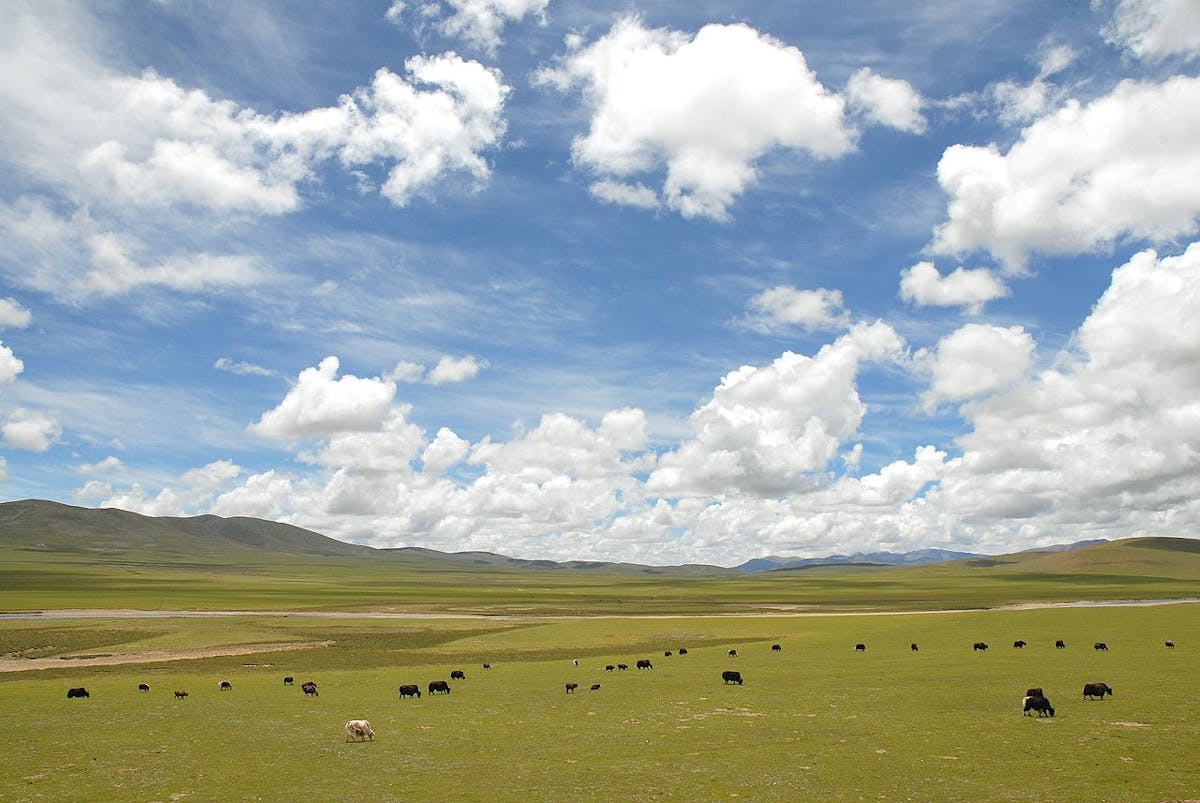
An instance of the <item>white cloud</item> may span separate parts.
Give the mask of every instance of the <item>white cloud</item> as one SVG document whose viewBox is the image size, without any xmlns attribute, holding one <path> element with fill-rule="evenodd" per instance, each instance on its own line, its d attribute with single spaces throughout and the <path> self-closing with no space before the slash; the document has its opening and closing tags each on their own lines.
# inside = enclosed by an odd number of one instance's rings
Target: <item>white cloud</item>
<svg viewBox="0 0 1200 803">
<path fill-rule="evenodd" d="M 972 314 L 978 314 L 987 302 L 1009 295 L 1009 291 L 1004 282 L 989 269 L 968 269 L 960 266 L 947 276 L 943 276 L 931 262 L 920 262 L 901 272 L 900 293 L 902 299 L 918 306 L 961 306 Z"/>
<path fill-rule="evenodd" d="M 242 469 L 231 460 L 226 459 L 212 462 L 202 467 L 190 470 L 181 475 L 182 482 L 189 486 L 194 490 L 205 491 L 217 488 L 237 478 L 241 473 Z"/>
<path fill-rule="evenodd" d="M 382 425 L 396 390 L 394 382 L 376 378 L 360 378 L 350 375 L 336 378 L 340 364 L 337 357 L 331 356 L 321 361 L 319 367 L 303 369 L 295 385 L 277 407 L 264 413 L 258 422 L 249 427 L 251 432 L 268 437 L 285 439 L 320 436 L 347 431 L 374 431 Z"/>
<path fill-rule="evenodd" d="M 8 347 L 0 343 L 0 389 L 11 383 L 24 369 L 24 365 L 23 361 L 16 357 Z"/>
<path fill-rule="evenodd" d="M 932 377 L 930 388 L 922 397 L 925 408 L 932 409 L 942 402 L 956 402 L 974 398 L 1006 389 L 1022 377 L 1030 369 L 1035 348 L 1032 337 L 1020 326 L 1004 328 L 990 325 L 968 324 L 940 340 L 934 353 L 920 355 L 922 359 L 927 360 Z"/>
<path fill-rule="evenodd" d="M 651 492 L 666 496 L 723 494 L 735 491 L 767 495 L 799 490 L 808 474 L 822 470 L 836 455 L 841 446 L 855 434 L 867 410 L 858 395 L 856 383 L 860 365 L 865 361 L 896 360 L 904 343 L 885 323 L 859 324 L 811 357 L 786 352 L 767 367 L 744 366 L 724 377 L 710 401 L 695 411 L 690 418 L 695 437 L 662 457 L 646 485 Z"/>
<path fill-rule="evenodd" d="M 1038 78 L 1028 84 L 1021 84 L 1010 81 L 999 82 L 991 87 L 993 97 L 999 108 L 1000 119 L 1007 124 L 1025 124 L 1046 113 L 1050 107 L 1053 87 L 1043 79 Z"/>
<path fill-rule="evenodd" d="M 431 477 L 439 476 L 452 466 L 465 460 L 469 456 L 470 444 L 447 428 L 443 427 L 438 432 L 433 441 L 426 446 L 421 457 L 423 467 L 422 471 L 424 475 Z"/>
<path fill-rule="evenodd" d="M 1008 125 L 1027 124 L 1049 111 L 1052 106 L 1063 101 L 1065 91 L 1047 79 L 1070 66 L 1078 57 L 1078 52 L 1069 45 L 1047 41 L 1040 46 L 1039 70 L 1037 75 L 1028 85 L 1012 81 L 1001 81 L 989 87 L 991 97 L 998 106 L 1000 119 Z"/>
<path fill-rule="evenodd" d="M 510 88 L 502 83 L 498 72 L 450 53 L 432 57 L 416 56 L 405 61 L 407 80 L 384 68 L 377 71 L 370 86 L 343 97 L 337 115 L 321 110 L 309 114 L 345 126 L 344 130 L 333 129 L 338 157 L 345 166 L 361 166 L 384 160 L 393 163 L 380 192 L 398 206 L 405 206 L 415 194 L 426 192 L 444 175 L 461 171 L 482 182 L 490 176 L 490 168 L 479 152 L 498 145 L 507 127 L 501 115 Z M 329 135 L 317 125 L 310 132 L 306 120 L 283 120 L 285 131 L 272 131 L 273 138 L 282 145 L 294 143 L 317 149 Z"/>
<path fill-rule="evenodd" d="M 133 484 L 128 490 L 112 494 L 97 505 L 102 508 L 117 508 L 148 516 L 181 516 L 188 512 L 179 499 L 175 491 L 169 488 L 163 489 L 154 497 L 148 496 L 144 487 L 139 484 Z M 104 485 L 89 483 L 76 493 L 86 494 L 90 497 L 102 490 Z"/>
<path fill-rule="evenodd" d="M 1141 59 L 1155 60 L 1178 54 L 1190 59 L 1200 53 L 1200 5 L 1193 0 L 1119 0 L 1111 21 L 1102 32 L 1108 41 L 1127 48 Z"/>
<path fill-rule="evenodd" d="M 17 408 L 9 416 L 0 428 L 3 435 L 5 445 L 35 452 L 44 452 L 59 439 L 62 431 L 57 421 L 41 412 Z"/>
<path fill-rule="evenodd" d="M 507 24 L 533 15 L 542 25 L 546 24 L 545 11 L 551 0 L 447 0 L 407 3 L 395 0 L 385 14 L 388 21 L 399 24 L 406 15 L 415 17 L 419 27 L 426 21 L 437 20 L 436 28 L 447 37 L 459 37 L 492 55 L 502 44 L 502 33 Z"/>
<path fill-rule="evenodd" d="M 473 446 L 469 459 L 472 464 L 485 465 L 493 478 L 508 474 L 546 480 L 559 476 L 574 478 L 597 478 L 611 475 L 623 466 L 623 452 L 641 450 L 645 445 L 645 417 L 641 410 L 628 409 L 607 414 L 599 428 L 593 429 L 583 421 L 561 413 L 550 413 L 543 415 L 536 428 L 504 443 L 496 443 L 487 438 Z"/>
<path fill-rule="evenodd" d="M 0 299 L 0 328 L 24 328 L 30 325 L 33 315 L 16 300 L 10 297 Z"/>
<path fill-rule="evenodd" d="M 262 282 L 269 274 L 257 256 L 201 253 L 168 253 L 152 264 L 143 264 L 138 255 L 148 247 L 136 236 L 127 231 L 119 235 L 83 208 L 66 219 L 40 199 L 22 198 L 12 205 L 0 204 L 0 231 L 21 270 L 10 270 L 8 276 L 12 281 L 72 303 L 91 297 L 114 297 L 146 287 L 160 287 L 182 292 L 244 287 Z"/>
<path fill-rule="evenodd" d="M 110 455 L 95 463 L 88 463 L 80 464 L 76 469 L 78 473 L 87 474 L 104 473 L 114 471 L 124 467 L 121 461 L 117 456 Z"/>
<path fill-rule="evenodd" d="M 294 490 L 293 484 L 290 478 L 277 475 L 274 469 L 249 477 L 244 484 L 219 496 L 212 506 L 212 513 L 222 516 L 243 516 L 272 519 L 278 517 L 280 511 L 286 508 L 288 501 Z"/>
<path fill-rule="evenodd" d="M 923 100 L 919 92 L 906 81 L 882 77 L 865 66 L 852 75 L 846 86 L 846 97 L 850 108 L 860 113 L 873 122 L 917 135 L 926 130 L 926 121 L 921 112 Z"/>
<path fill-rule="evenodd" d="M 415 194 L 430 192 L 439 179 L 461 171 L 482 182 L 490 171 L 480 152 L 498 145 L 506 127 L 501 114 L 508 91 L 497 72 L 453 53 L 412 57 L 405 62 L 403 76 L 381 67 L 369 83 L 342 94 L 337 105 L 294 112 L 264 113 L 149 71 L 136 75 L 121 74 L 101 62 L 87 33 L 86 13 L 49 14 L 33 4 L 16 9 L 8 21 L 12 31 L 0 55 L 0 72 L 9 78 L 0 89 L 0 141 L 33 174 L 89 204 L 97 216 L 113 206 L 147 209 L 179 205 L 213 212 L 282 215 L 302 206 L 301 188 L 318 180 L 318 169 L 333 159 L 349 170 L 376 165 L 386 173 L 381 192 L 397 205 L 406 205 Z"/>
<path fill-rule="evenodd" d="M 1063 354 L 1056 365 L 1005 393 L 965 406 L 975 430 L 959 439 L 964 449 L 961 465 L 942 483 L 939 500 L 947 515 L 978 537 L 1008 538 L 1019 522 L 1026 538 L 1126 537 L 1137 534 L 1194 532 L 1200 519 L 1200 418 L 1195 400 L 1200 394 L 1200 319 L 1193 313 L 1200 302 L 1200 244 L 1192 244 L 1182 256 L 1159 258 L 1152 250 L 1140 253 L 1113 273 L 1112 283 L 1075 336 L 1076 351 Z"/>
<path fill-rule="evenodd" d="M 517 428 L 508 440 L 469 443 L 445 427 L 430 441 L 408 418 L 408 406 L 392 405 L 382 425 L 373 431 L 333 433 L 315 456 L 300 456 L 328 473 L 307 480 L 273 471 L 247 478 L 207 505 L 215 512 L 281 518 L 343 538 L 383 545 L 417 544 L 446 549 L 484 549 L 529 557 L 622 558 L 653 563 L 710 559 L 721 563 L 780 551 L 804 554 L 934 546 L 1003 550 L 1014 542 L 1039 545 L 1087 537 L 1190 531 L 1200 525 L 1200 373 L 1200 243 L 1176 257 L 1142 252 L 1114 272 L 1112 284 L 1051 368 L 1032 373 L 1033 340 L 1021 327 L 966 325 L 914 361 L 930 371 L 929 402 L 958 402 L 971 431 L 958 439 L 960 458 L 928 444 L 861 477 L 835 474 L 834 461 L 855 472 L 864 460 L 861 427 L 866 410 L 856 388 L 865 361 L 904 361 L 900 337 L 886 324 L 859 324 L 810 358 L 787 352 L 769 365 L 732 371 L 690 418 L 694 435 L 656 458 L 641 409 L 613 410 L 596 426 L 562 413 L 547 414 L 529 431 Z M 150 497 L 137 486 L 114 498 L 143 511 L 179 511 L 192 504 L 194 479 Z M 332 384 L 336 372 L 327 365 L 321 381 Z M 231 465 L 216 474 L 233 482 Z"/>
<path fill-rule="evenodd" d="M 632 184 L 613 180 L 602 180 L 591 183 L 589 190 L 592 195 L 601 201 L 618 205 L 631 206 L 646 209 L 656 209 L 661 205 L 657 192 L 653 189 L 641 183 Z"/>
<path fill-rule="evenodd" d="M 649 197 L 635 177 L 665 169 L 661 195 L 666 205 L 687 217 L 726 218 L 729 205 L 755 180 L 754 162 L 769 150 L 780 148 L 803 151 L 816 158 L 836 158 L 853 148 L 853 134 L 844 120 L 844 101 L 819 83 L 800 50 L 742 24 L 705 26 L 693 36 L 666 29 L 647 29 L 637 17 L 621 18 L 605 36 L 585 46 L 579 37 L 568 38 L 569 51 L 555 67 L 538 71 L 535 81 L 565 91 L 579 85 L 592 114 L 589 132 L 574 139 L 572 161 L 615 184 L 600 184 L 599 196 L 611 202 L 631 200 L 638 206 L 649 206 Z"/>
<path fill-rule="evenodd" d="M 397 382 L 413 383 L 420 382 L 425 375 L 427 369 L 422 364 L 409 361 L 401 361 L 396 364 L 394 368 L 386 374 L 385 378 Z"/>
<path fill-rule="evenodd" d="M 798 326 L 809 331 L 843 329 L 849 324 L 849 315 L 843 308 L 843 296 L 840 291 L 820 288 L 809 291 L 786 286 L 778 286 L 756 294 L 749 302 L 750 312 L 746 320 L 751 327 L 769 329 L 780 326 Z"/>
<path fill-rule="evenodd" d="M 431 384 L 437 385 L 462 382 L 473 378 L 487 365 L 486 361 L 479 361 L 473 356 L 469 355 L 459 358 L 447 356 L 442 357 L 437 364 L 429 373 L 427 381 Z"/>
<path fill-rule="evenodd" d="M 301 454 L 301 459 L 329 467 L 359 472 L 390 472 L 403 475 L 408 475 L 425 442 L 424 430 L 406 419 L 411 410 L 408 405 L 397 405 L 387 410 L 379 427 L 375 430 L 342 432 L 333 435 L 316 455 Z"/>
<path fill-rule="evenodd" d="M 72 493 L 72 498 L 82 502 L 96 502 L 113 496 L 113 489 L 112 484 L 95 480 L 92 480 L 85 483 L 81 488 L 75 489 Z"/>
<path fill-rule="evenodd" d="M 233 360 L 227 357 L 220 357 L 214 363 L 214 368 L 237 375 L 254 375 L 268 377 L 279 375 L 277 371 L 251 363 Z"/>
<path fill-rule="evenodd" d="M 931 248 L 939 253 L 961 254 L 984 248 L 1014 271 L 1022 270 L 1030 252 L 1057 254 L 1093 251 L 1125 238 L 1168 241 L 1195 231 L 1200 210 L 1200 153 L 1195 146 L 1195 134 L 1200 128 L 1200 78 L 1178 76 L 1160 84 L 1124 81 L 1107 95 L 1085 104 L 1074 101 L 1028 127 L 1005 155 L 998 148 L 955 145 L 946 150 L 938 165 L 938 182 L 951 195 L 947 221 L 937 227 Z"/>
</svg>

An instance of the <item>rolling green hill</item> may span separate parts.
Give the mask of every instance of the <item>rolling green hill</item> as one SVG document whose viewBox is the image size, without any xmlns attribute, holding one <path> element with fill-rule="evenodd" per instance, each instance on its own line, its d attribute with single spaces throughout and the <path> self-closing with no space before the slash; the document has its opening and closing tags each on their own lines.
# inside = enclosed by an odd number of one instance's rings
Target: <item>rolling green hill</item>
<svg viewBox="0 0 1200 803">
<path fill-rule="evenodd" d="M 450 554 L 421 548 L 380 549 L 344 543 L 298 527 L 248 518 L 153 518 L 117 510 L 97 510 L 35 500 L 0 504 L 0 610 L 121 607 L 147 609 L 399 609 L 416 612 L 581 614 L 610 613 L 729 613 L 774 610 L 912 610 L 991 607 L 1010 604 L 1096 600 L 1194 598 L 1200 590 L 1200 541 L 1176 538 L 1137 538 L 1101 543 L 1068 551 L 1025 552 L 912 567 L 851 564 L 790 568 L 751 574 L 708 566 L 655 567 L 613 563 L 532 561 L 476 552 Z"/>
</svg>

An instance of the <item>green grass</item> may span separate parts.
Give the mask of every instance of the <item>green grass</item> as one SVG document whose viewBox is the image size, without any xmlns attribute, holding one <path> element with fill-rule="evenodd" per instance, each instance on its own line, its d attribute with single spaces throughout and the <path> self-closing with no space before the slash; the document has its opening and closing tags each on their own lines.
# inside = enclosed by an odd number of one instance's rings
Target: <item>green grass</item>
<svg viewBox="0 0 1200 803">
<path fill-rule="evenodd" d="M 714 577 L 682 574 L 620 573 L 608 570 L 529 570 L 393 560 L 241 553 L 238 565 L 201 562 L 168 566 L 141 553 L 123 552 L 108 558 L 0 547 L 0 610 L 49 610 L 85 605 L 89 607 L 179 610 L 393 609 L 487 614 L 674 613 L 752 612 L 777 607 L 809 607 L 822 610 L 910 610 L 991 607 L 1022 602 L 1194 597 L 1200 587 L 1200 553 L 1178 547 L 1179 539 L 1135 539 L 1062 553 L 1019 555 L 914 568 L 861 569 L 833 567 Z"/>
<path fill-rule="evenodd" d="M 0 752 L 0 800 L 490 800 L 727 799 L 784 800 L 1162 800 L 1200 797 L 1195 755 L 1200 748 L 1200 703 L 1191 692 L 1200 649 L 1200 605 L 861 616 L 379 620 L 301 617 L 0 622 L 0 642 L 7 650 L 57 643 L 96 652 L 269 641 L 332 639 L 335 646 L 321 650 L 117 667 L 78 667 L 0 675 L 0 720 L 5 723 L 6 749 Z M 395 687 L 445 677 L 459 667 L 468 675 L 449 696 L 400 701 Z M 1058 711 L 1054 719 L 1023 718 L 1018 707 L 1025 687 L 1043 686 Z M 369 718 L 379 735 L 373 744 L 346 744 L 340 727 L 347 718 Z M 313 700 L 280 682 L 284 673 L 320 682 L 321 696 Z M 1117 693 L 1102 702 L 1081 700 L 1080 688 L 1089 681 L 1106 681 Z M 654 670 L 605 673 L 604 664 L 651 658 Z M 743 672 L 745 686 L 723 685 L 719 673 L 729 667 Z M 67 701 L 66 688 L 87 685 L 91 699 Z M 992 645 L 985 654 L 970 650 L 979 639 Z M 577 694 L 563 693 L 568 679 L 581 683 Z M 1109 643 L 1107 654 L 1090 649 L 1097 639 Z M 231 693 L 216 690 L 221 678 L 234 683 Z M 174 688 L 189 690 L 189 699 L 174 701 Z M 1018 637 L 1030 643 L 1023 651 L 1009 646 Z M 154 687 L 149 695 L 135 691 L 143 680 Z M 688 646 L 689 656 L 662 655 Z"/>
</svg>

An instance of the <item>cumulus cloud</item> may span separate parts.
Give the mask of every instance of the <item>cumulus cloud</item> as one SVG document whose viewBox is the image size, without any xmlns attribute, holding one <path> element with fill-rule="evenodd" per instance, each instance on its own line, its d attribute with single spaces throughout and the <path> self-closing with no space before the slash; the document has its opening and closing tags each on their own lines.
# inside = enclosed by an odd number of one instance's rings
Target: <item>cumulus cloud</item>
<svg viewBox="0 0 1200 803">
<path fill-rule="evenodd" d="M 1006 328 L 988 325 L 969 324 L 940 340 L 933 353 L 919 355 L 919 359 L 927 363 L 932 376 L 930 387 L 922 397 L 925 408 L 932 409 L 942 402 L 956 402 L 978 397 L 1008 388 L 1030 369 L 1035 348 L 1033 338 L 1019 325 Z"/>
<path fill-rule="evenodd" d="M 361 378 L 350 375 L 337 377 L 340 363 L 337 357 L 331 356 L 321 361 L 318 367 L 303 369 L 293 387 L 277 407 L 264 413 L 258 422 L 249 427 L 251 432 L 268 437 L 285 439 L 320 436 L 347 431 L 371 431 L 380 429 L 396 391 L 395 383 L 379 378 Z"/>
<path fill-rule="evenodd" d="M 396 364 L 394 368 L 386 374 L 386 378 L 397 382 L 414 383 L 421 381 L 426 374 L 426 370 L 425 366 L 419 363 L 408 361 L 401 361 Z"/>
<path fill-rule="evenodd" d="M 24 365 L 23 361 L 16 357 L 12 351 L 6 346 L 0 343 L 0 389 L 11 383 L 24 369 Z"/>
<path fill-rule="evenodd" d="M 244 516 L 262 518 L 271 518 L 287 505 L 288 498 L 293 492 L 293 484 L 290 478 L 279 475 L 273 470 L 250 476 L 243 485 L 220 495 L 212 505 L 212 513 L 222 516 Z"/>
<path fill-rule="evenodd" d="M 1103 33 L 1107 41 L 1125 47 L 1141 59 L 1155 60 L 1174 55 L 1182 55 L 1190 60 L 1200 53 L 1200 6 L 1192 0 L 1118 0 L 1111 22 L 1104 28 Z"/>
<path fill-rule="evenodd" d="M 523 557 L 629 559 L 655 563 L 704 560 L 726 563 L 768 553 L 816 554 L 936 546 L 1001 550 L 1014 542 L 1042 545 L 1082 538 L 1189 532 L 1200 526 L 1200 373 L 1200 243 L 1173 257 L 1145 250 L 1114 271 L 1111 285 L 1051 367 L 1033 372 L 1034 341 L 1021 327 L 965 325 L 913 361 L 904 359 L 901 337 L 884 323 L 858 324 L 810 357 L 787 352 L 769 364 L 732 370 L 691 416 L 691 437 L 666 448 L 649 436 L 645 412 L 631 407 L 610 411 L 597 423 L 562 413 L 547 413 L 531 428 L 516 427 L 507 439 L 470 442 L 443 426 L 431 440 L 411 419 L 409 407 L 392 403 L 375 429 L 326 433 L 318 448 L 300 456 L 320 473 L 304 476 L 270 471 L 243 477 L 225 460 L 205 467 L 152 495 L 135 485 L 108 500 L 142 512 L 177 515 L 199 504 L 215 513 L 276 518 L 363 543 L 498 551 Z M 858 389 L 863 366 L 872 360 L 925 367 L 930 377 L 928 403 L 956 403 L 970 430 L 954 443 L 961 455 L 927 444 L 858 476 L 835 473 L 840 464 L 856 474 L 864 463 L 864 404 Z M 337 384 L 337 365 L 309 370 L 322 388 Z"/>
<path fill-rule="evenodd" d="M 838 157 L 853 148 L 853 133 L 844 120 L 844 99 L 826 89 L 810 70 L 800 50 L 742 24 L 705 26 L 693 35 L 667 29 L 647 29 L 638 17 L 628 16 L 619 20 L 606 35 L 587 45 L 578 37 L 568 37 L 568 52 L 556 66 L 540 69 L 535 81 L 566 91 L 579 86 L 591 113 L 590 130 L 572 142 L 573 163 L 602 177 L 593 191 L 606 201 L 651 206 L 644 176 L 664 170 L 660 202 L 686 217 L 726 218 L 730 204 L 756 179 L 755 161 L 771 149 L 797 150 L 819 159 Z"/>
<path fill-rule="evenodd" d="M 726 375 L 709 401 L 690 415 L 693 437 L 662 457 L 647 483 L 649 491 L 667 496 L 719 494 L 738 491 L 754 494 L 776 494 L 800 488 L 806 475 L 823 469 L 836 455 L 841 446 L 856 433 L 866 411 L 855 386 L 860 366 L 865 361 L 896 360 L 904 343 L 891 327 L 879 322 L 869 325 L 860 323 L 812 357 L 786 352 L 766 367 L 744 366 Z"/>
<path fill-rule="evenodd" d="M 1006 154 L 995 147 L 955 145 L 945 151 L 938 165 L 938 181 L 950 197 L 947 221 L 937 227 L 931 248 L 938 253 L 963 254 L 982 248 L 1001 260 L 1010 271 L 1022 271 L 1030 253 L 1065 254 L 1092 251 L 1126 238 L 1168 241 L 1195 231 L 1200 210 L 1200 155 L 1194 145 L 1196 131 L 1200 129 L 1200 78 L 1178 76 L 1161 83 L 1124 81 L 1108 94 L 1085 104 L 1075 100 L 1029 126 Z"/>
<path fill-rule="evenodd" d="M 25 328 L 32 322 L 32 314 L 17 301 L 11 297 L 0 299 L 0 328 Z"/>
<path fill-rule="evenodd" d="M 84 474 L 107 473 L 124 467 L 119 457 L 110 455 L 95 463 L 86 463 L 80 464 L 77 468 L 78 473 Z"/>
<path fill-rule="evenodd" d="M 542 25 L 546 24 L 545 11 L 551 0 L 449 0 L 410 3 L 394 0 L 385 15 L 389 21 L 398 24 L 407 17 L 415 20 L 419 29 L 431 21 L 445 37 L 460 38 L 492 55 L 501 46 L 503 31 L 507 24 L 532 15 Z"/>
<path fill-rule="evenodd" d="M 443 427 L 438 432 L 433 440 L 425 446 L 421 456 L 422 470 L 425 475 L 432 477 L 440 475 L 452 466 L 465 460 L 469 456 L 470 444 L 447 428 Z"/>
<path fill-rule="evenodd" d="M 1040 47 L 1039 70 L 1035 78 L 1027 85 L 1014 81 L 1001 81 L 989 87 L 992 100 L 997 104 L 1001 120 L 1008 124 L 1026 124 L 1043 115 L 1064 98 L 1064 90 L 1052 83 L 1049 79 L 1071 65 L 1078 56 L 1077 50 L 1068 45 L 1048 41 Z"/>
<path fill-rule="evenodd" d="M 1050 368 L 1009 391 L 964 407 L 975 429 L 959 440 L 964 450 L 960 467 L 942 483 L 940 495 L 944 509 L 975 533 L 1007 534 L 1019 523 L 1030 538 L 1072 535 L 1076 538 L 1193 531 L 1200 522 L 1200 508 L 1194 502 L 1200 492 L 1200 420 L 1194 403 L 1200 390 L 1200 320 L 1193 314 L 1200 299 L 1200 244 L 1193 244 L 1180 256 L 1161 258 L 1153 251 L 1141 252 L 1113 273 L 1112 283 L 1075 336 L 1075 347 Z"/>
<path fill-rule="evenodd" d="M 192 489 L 204 491 L 219 487 L 237 478 L 241 473 L 242 469 L 231 460 L 226 459 L 212 462 L 202 467 L 189 470 L 182 475 L 182 481 Z"/>
<path fill-rule="evenodd" d="M 506 129 L 501 113 L 508 91 L 496 71 L 449 53 L 407 59 L 403 76 L 381 67 L 369 83 L 342 96 L 338 105 L 294 113 L 264 114 L 180 85 L 151 71 L 135 76 L 116 75 L 99 70 L 67 98 L 55 97 L 55 109 L 37 108 L 38 117 L 51 116 L 78 126 L 69 116 L 80 105 L 113 111 L 91 120 L 90 131 L 76 131 L 79 142 L 19 143 L 21 149 L 74 148 L 75 152 L 41 153 L 42 158 L 60 157 L 64 164 L 46 167 L 56 179 L 95 198 L 139 206 L 193 205 L 215 211 L 278 215 L 296 210 L 301 205 L 300 184 L 312 180 L 319 164 L 333 158 L 349 169 L 380 163 L 387 171 L 381 192 L 400 207 L 448 173 L 462 171 L 484 181 L 490 171 L 480 152 L 497 144 Z M 24 94 L 23 103 L 47 102 Z"/>
<path fill-rule="evenodd" d="M 843 308 L 843 294 L 839 291 L 822 288 L 806 290 L 785 286 L 777 286 L 755 295 L 749 302 L 749 313 L 745 321 L 752 327 L 769 330 L 780 326 L 797 326 L 810 331 L 841 329 L 849 324 L 849 315 Z"/>
<path fill-rule="evenodd" d="M 62 432 L 61 427 L 55 419 L 43 413 L 17 407 L 0 427 L 5 445 L 34 452 L 44 452 L 59 439 Z"/>
<path fill-rule="evenodd" d="M 473 378 L 478 375 L 481 368 L 486 367 L 486 361 L 480 362 L 474 356 L 469 355 L 459 358 L 443 356 L 429 374 L 428 379 L 429 384 L 437 385 L 462 382 Z"/>
<path fill-rule="evenodd" d="M 989 269 L 968 269 L 960 266 L 947 276 L 943 276 L 931 262 L 921 262 L 901 272 L 900 295 L 905 301 L 920 306 L 960 306 L 973 315 L 979 313 L 987 302 L 1009 295 L 1008 289 L 1002 280 Z"/>
<path fill-rule="evenodd" d="M 870 121 L 910 133 L 919 134 L 926 130 L 926 121 L 921 112 L 923 100 L 919 92 L 906 81 L 883 77 L 864 67 L 852 75 L 846 86 L 846 98 L 851 109 L 863 115 Z"/>
<path fill-rule="evenodd" d="M 489 363 L 485 360 L 480 360 L 471 355 L 456 357 L 444 354 L 432 369 L 428 369 L 422 364 L 409 361 L 399 361 L 384 377 L 390 381 L 409 383 L 418 383 L 422 382 L 433 385 L 451 384 L 465 381 L 475 378 Z"/>
</svg>

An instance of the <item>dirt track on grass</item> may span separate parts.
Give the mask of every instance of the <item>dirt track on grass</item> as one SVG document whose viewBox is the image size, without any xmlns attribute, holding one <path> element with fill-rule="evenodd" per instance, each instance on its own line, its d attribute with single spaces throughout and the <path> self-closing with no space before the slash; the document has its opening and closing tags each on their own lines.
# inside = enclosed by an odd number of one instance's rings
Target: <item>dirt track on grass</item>
<svg viewBox="0 0 1200 803">
<path fill-rule="evenodd" d="M 0 672 L 14 672 L 60 668 L 115 665 L 136 663 L 141 664 L 291 651 L 327 647 L 333 645 L 332 641 L 290 642 L 232 645 L 217 647 L 176 650 L 153 650 L 142 652 L 48 658 L 0 659 Z"/>
</svg>

